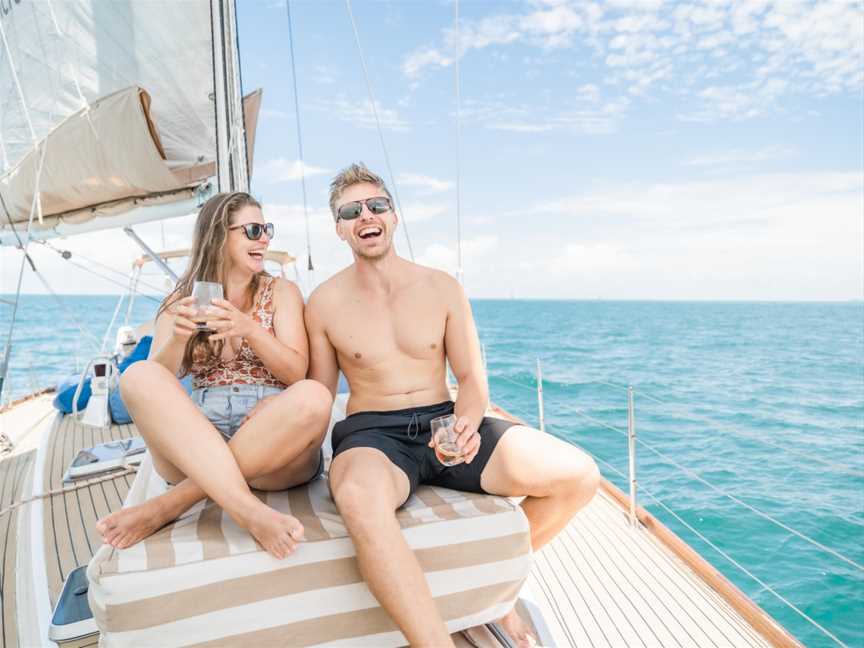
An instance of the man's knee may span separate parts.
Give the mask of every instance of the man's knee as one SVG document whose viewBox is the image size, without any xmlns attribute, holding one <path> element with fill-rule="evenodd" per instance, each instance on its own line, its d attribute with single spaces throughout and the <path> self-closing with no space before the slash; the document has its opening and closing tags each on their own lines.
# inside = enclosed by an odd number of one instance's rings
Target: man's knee
<svg viewBox="0 0 864 648">
<path fill-rule="evenodd" d="M 574 448 L 575 452 L 569 469 L 562 478 L 561 491 L 577 505 L 583 505 L 589 502 L 597 492 L 602 478 L 596 462 L 586 453 Z"/>
<path fill-rule="evenodd" d="M 365 448 L 354 448 L 335 458 L 330 471 L 330 486 L 333 497 L 341 516 L 349 523 L 361 523 L 379 514 L 392 513 L 397 507 L 398 496 L 387 474 L 390 465 L 382 465 L 382 460 L 375 456 L 376 451 Z"/>
</svg>

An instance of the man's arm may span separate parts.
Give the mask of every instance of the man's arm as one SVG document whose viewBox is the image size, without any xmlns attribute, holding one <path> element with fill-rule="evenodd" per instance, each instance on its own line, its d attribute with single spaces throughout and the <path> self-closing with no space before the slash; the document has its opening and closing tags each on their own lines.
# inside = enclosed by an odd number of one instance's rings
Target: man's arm
<svg viewBox="0 0 864 648">
<path fill-rule="evenodd" d="M 339 370 L 336 352 L 327 335 L 324 320 L 322 297 L 317 289 L 310 297 L 305 310 L 305 317 L 306 327 L 309 338 L 309 369 L 308 378 L 319 381 L 329 389 L 335 399 L 337 390 Z"/>
<path fill-rule="evenodd" d="M 445 276 L 442 281 L 448 309 L 445 333 L 445 347 L 450 366 L 458 384 L 458 392 L 454 412 L 457 418 L 456 431 L 460 433 L 459 443 L 463 448 L 467 463 L 471 461 L 479 449 L 479 437 L 476 433 L 487 408 L 489 397 L 486 373 L 483 366 L 480 344 L 470 305 L 461 286 L 449 276 Z"/>
</svg>

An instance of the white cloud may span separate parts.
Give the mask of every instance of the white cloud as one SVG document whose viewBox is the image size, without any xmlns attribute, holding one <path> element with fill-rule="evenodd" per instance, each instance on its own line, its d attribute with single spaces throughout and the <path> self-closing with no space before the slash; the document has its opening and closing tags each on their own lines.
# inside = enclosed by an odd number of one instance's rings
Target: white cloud
<svg viewBox="0 0 864 648">
<path fill-rule="evenodd" d="M 782 229 L 791 213 L 806 219 L 808 230 L 815 230 L 813 218 L 829 215 L 833 219 L 860 227 L 861 204 L 864 199 L 864 180 L 859 172 L 824 172 L 820 173 L 790 173 L 758 174 L 715 180 L 683 182 L 602 186 L 570 197 L 546 201 L 533 206 L 528 213 L 590 217 L 600 223 L 652 224 L 659 228 L 656 233 L 664 237 L 676 230 L 706 231 L 718 228 L 737 228 L 757 224 L 773 223 Z M 814 205 L 820 205 L 819 210 L 810 212 Z"/>
<path fill-rule="evenodd" d="M 624 97 L 603 104 L 597 87 L 589 84 L 578 88 L 576 95 L 570 103 L 578 107 L 565 110 L 552 111 L 544 105 L 510 105 L 500 101 L 482 101 L 470 100 L 465 102 L 461 115 L 463 124 L 476 124 L 489 130 L 519 133 L 534 133 L 557 132 L 576 134 L 597 135 L 615 132 L 618 127 L 617 117 L 626 111 L 630 101 Z"/>
<path fill-rule="evenodd" d="M 452 58 L 433 48 L 425 47 L 410 54 L 403 62 L 401 67 L 404 75 L 410 79 L 415 79 L 420 76 L 421 71 L 428 66 L 434 66 L 445 67 L 450 65 L 454 62 Z"/>
<path fill-rule="evenodd" d="M 403 73 L 416 84 L 426 70 L 452 65 L 458 56 L 486 48 L 501 48 L 517 43 L 544 49 L 587 46 L 606 67 L 607 86 L 621 85 L 629 95 L 646 95 L 654 89 L 677 92 L 682 97 L 680 118 L 706 122 L 750 119 L 778 111 L 779 98 L 789 93 L 822 96 L 859 91 L 864 81 L 864 12 L 859 2 L 805 0 L 794 2 L 755 0 L 748 2 L 694 2 L 677 5 L 656 0 L 609 0 L 603 6 L 571 0 L 533 3 L 523 13 L 504 13 L 463 21 L 458 49 L 452 28 L 443 30 L 438 45 L 423 45 L 403 60 Z M 553 128 L 549 124 L 502 118 L 498 128 L 524 132 L 541 132 Z M 673 87 L 669 80 L 680 75 L 688 81 Z M 782 84 L 782 92 L 774 91 Z"/>
<path fill-rule="evenodd" d="M 595 271 L 619 271 L 637 266 L 636 260 L 629 252 L 609 243 L 587 244 L 570 243 L 565 245 L 563 253 L 551 257 L 545 264 L 545 271 L 558 275 L 564 274 L 585 273 Z"/>
<path fill-rule="evenodd" d="M 685 164 L 692 166 L 717 166 L 744 163 L 751 163 L 787 159 L 796 155 L 796 150 L 789 147 L 777 146 L 772 146 L 757 150 L 736 149 L 694 156 L 688 159 Z"/>
<path fill-rule="evenodd" d="M 442 270 L 455 276 L 458 270 L 458 253 L 456 244 L 448 245 L 433 243 L 425 248 L 416 259 L 417 263 Z M 463 266 L 470 257 L 472 266 L 477 267 L 482 266 L 483 259 L 499 248 L 499 238 L 495 235 L 481 235 L 476 237 L 463 240 L 462 245 Z"/>
<path fill-rule="evenodd" d="M 445 214 L 450 208 L 447 204 L 437 204 L 426 202 L 410 202 L 408 203 L 403 203 L 403 216 L 407 221 L 409 226 L 414 223 L 430 220 L 438 216 Z"/>
<path fill-rule="evenodd" d="M 343 95 L 331 100 L 320 100 L 315 104 L 314 108 L 335 116 L 341 120 L 362 128 L 371 129 L 377 129 L 376 113 L 383 129 L 404 132 L 411 130 L 410 123 L 399 115 L 395 109 L 384 107 L 381 103 L 376 101 L 375 106 L 377 110 L 373 111 L 371 102 L 366 99 L 349 98 Z"/>
<path fill-rule="evenodd" d="M 311 165 L 307 163 L 303 163 L 299 160 L 288 160 L 284 158 L 278 158 L 256 163 L 255 173 L 257 177 L 269 183 L 299 181 L 304 175 L 308 178 L 313 176 L 331 173 L 329 169 Z"/>
<path fill-rule="evenodd" d="M 397 182 L 400 187 L 409 187 L 422 190 L 426 192 L 443 192 L 449 190 L 454 186 L 454 182 L 438 179 L 433 177 L 412 173 L 400 173 L 397 178 Z"/>
<path fill-rule="evenodd" d="M 260 111 L 261 116 L 266 119 L 267 118 L 280 120 L 293 119 L 295 114 L 285 111 L 265 108 L 261 108 Z"/>
</svg>

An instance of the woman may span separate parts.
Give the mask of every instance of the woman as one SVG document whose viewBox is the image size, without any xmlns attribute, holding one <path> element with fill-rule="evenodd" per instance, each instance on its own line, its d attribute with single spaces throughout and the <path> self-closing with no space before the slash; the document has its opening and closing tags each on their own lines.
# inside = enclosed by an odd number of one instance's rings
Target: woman
<svg viewBox="0 0 864 648">
<path fill-rule="evenodd" d="M 222 193 L 210 198 L 198 214 L 189 266 L 177 286 L 159 308 L 149 360 L 133 364 L 121 377 L 121 392 L 139 432 L 146 440 L 156 471 L 175 488 L 140 505 L 116 512 L 98 521 L 97 528 L 106 543 L 122 549 L 140 541 L 180 515 L 198 501 L 209 496 L 278 559 L 292 552 L 304 533 L 300 522 L 267 506 L 249 490 L 279 490 L 302 484 L 319 475 L 323 467 L 321 447 L 330 417 L 331 395 L 320 383 L 305 379 L 308 365 L 308 340 L 303 322 L 303 300 L 295 285 L 264 272 L 264 256 L 274 231 L 265 221 L 259 204 L 247 193 Z M 214 299 L 207 315 L 207 332 L 197 328 L 192 290 L 195 280 L 222 283 L 226 299 Z M 176 377 L 189 373 L 194 380 L 191 400 Z"/>
</svg>

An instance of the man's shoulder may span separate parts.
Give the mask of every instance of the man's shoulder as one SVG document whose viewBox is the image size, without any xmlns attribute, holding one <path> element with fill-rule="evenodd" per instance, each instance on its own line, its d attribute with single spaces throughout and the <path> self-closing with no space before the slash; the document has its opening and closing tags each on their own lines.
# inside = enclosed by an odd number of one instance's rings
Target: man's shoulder
<svg viewBox="0 0 864 648">
<path fill-rule="evenodd" d="M 417 274 L 418 284 L 423 285 L 426 290 L 431 289 L 438 293 L 442 298 L 449 298 L 458 295 L 462 289 L 460 284 L 453 276 L 446 272 L 441 270 L 417 264 L 414 264 Z"/>
<path fill-rule="evenodd" d="M 320 284 L 310 295 L 307 304 L 307 309 L 325 309 L 331 304 L 338 303 L 339 296 L 344 289 L 347 275 L 348 268 L 340 271 Z"/>
<path fill-rule="evenodd" d="M 459 283 L 453 276 L 446 272 L 438 269 L 410 262 L 416 281 L 440 289 L 449 291 L 459 288 Z"/>
</svg>

